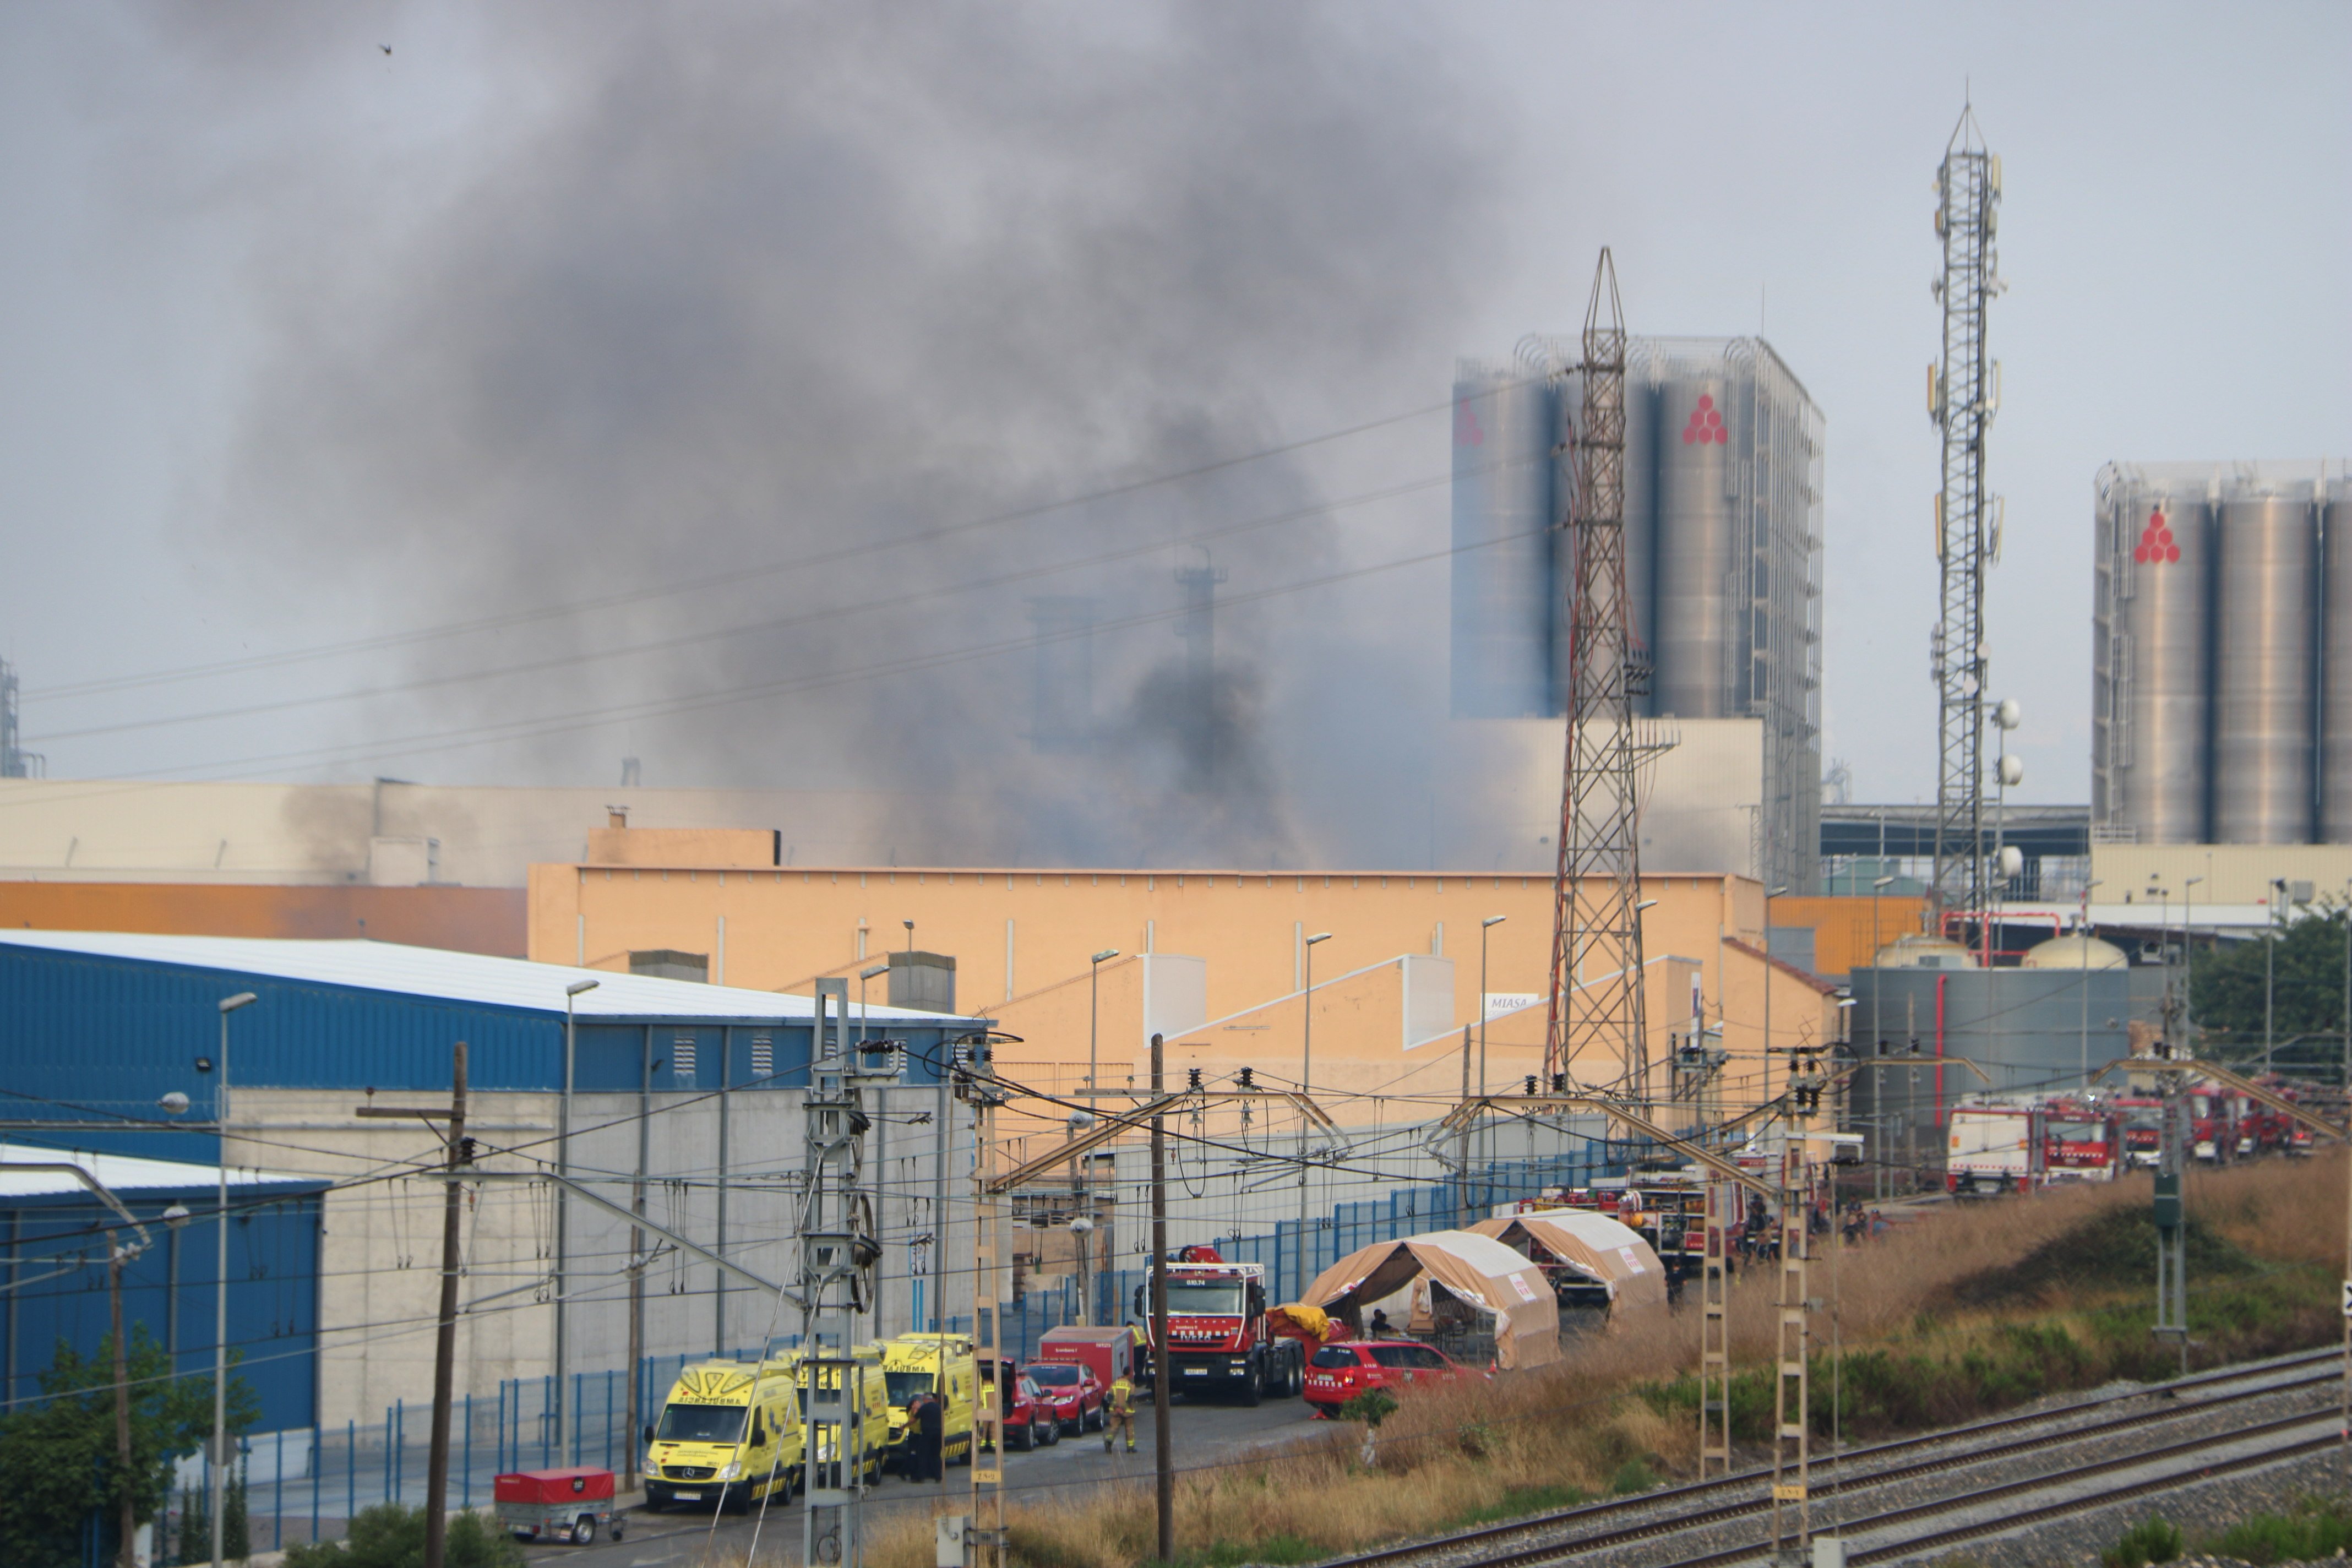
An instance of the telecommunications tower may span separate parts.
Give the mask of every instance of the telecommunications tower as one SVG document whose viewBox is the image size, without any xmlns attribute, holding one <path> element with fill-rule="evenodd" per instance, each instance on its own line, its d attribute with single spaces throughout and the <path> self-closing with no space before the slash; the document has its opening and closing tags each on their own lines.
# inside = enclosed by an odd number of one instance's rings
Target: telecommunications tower
<svg viewBox="0 0 2352 1568">
<path fill-rule="evenodd" d="M 1622 1065 L 1622 1089 L 1633 1100 L 1646 1100 L 1649 1091 L 1644 1029 L 1633 698 L 1638 679 L 1628 633 L 1624 497 L 1626 336 L 1611 253 L 1602 248 L 1582 334 L 1581 407 L 1575 444 L 1576 485 L 1568 535 L 1573 560 L 1566 621 L 1570 633 L 1563 798 L 1559 830 L 1544 1069 L 1547 1080 L 1575 1072 L 1576 1059 L 1590 1049 L 1616 1058 Z"/>
<path fill-rule="evenodd" d="M 1943 267 L 1933 289 L 1942 306 L 1942 360 L 1929 368 L 1929 413 L 1942 437 L 1941 486 L 1936 500 L 1936 545 L 1939 567 L 1939 616 L 1931 639 L 1931 672 L 1938 691 L 1938 786 L 1932 893 L 1939 914 L 1982 911 L 1989 902 L 1983 741 L 1989 657 L 1984 616 L 1984 574 L 2000 552 L 2000 505 L 1984 489 L 1985 437 L 2000 403 L 2000 366 L 1986 355 L 1986 312 L 1991 298 L 2002 291 L 1994 241 L 2000 192 L 2000 159 L 1988 151 L 1970 108 L 1965 108 L 1937 173 L 1936 228 L 1942 244 Z"/>
</svg>

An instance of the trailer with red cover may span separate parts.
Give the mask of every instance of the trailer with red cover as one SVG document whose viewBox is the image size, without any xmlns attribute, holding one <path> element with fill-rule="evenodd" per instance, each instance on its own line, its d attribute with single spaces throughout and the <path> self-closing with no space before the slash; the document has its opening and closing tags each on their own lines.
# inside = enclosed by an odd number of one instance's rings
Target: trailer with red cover
<svg viewBox="0 0 2352 1568">
<path fill-rule="evenodd" d="M 494 1480 L 494 1497 L 500 1528 L 521 1539 L 589 1545 L 601 1527 L 608 1529 L 613 1541 L 623 1539 L 625 1519 L 614 1508 L 614 1477 L 609 1469 L 578 1467 L 499 1474 Z"/>
</svg>

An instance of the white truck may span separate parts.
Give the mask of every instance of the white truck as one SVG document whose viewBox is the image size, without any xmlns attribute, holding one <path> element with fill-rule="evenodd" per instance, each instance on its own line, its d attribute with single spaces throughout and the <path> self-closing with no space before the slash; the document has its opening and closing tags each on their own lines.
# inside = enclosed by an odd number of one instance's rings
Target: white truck
<svg viewBox="0 0 2352 1568">
<path fill-rule="evenodd" d="M 1949 1111 L 1947 1170 L 1947 1189 L 1958 1196 L 2031 1191 L 2047 1183 L 2043 1111 L 2034 1107 L 1989 1104 L 1960 1104 Z"/>
</svg>

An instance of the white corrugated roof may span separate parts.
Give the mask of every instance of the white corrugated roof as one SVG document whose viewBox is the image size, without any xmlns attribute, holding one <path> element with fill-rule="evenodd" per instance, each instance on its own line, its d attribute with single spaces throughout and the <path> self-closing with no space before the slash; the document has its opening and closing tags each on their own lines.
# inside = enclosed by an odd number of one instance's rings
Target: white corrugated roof
<svg viewBox="0 0 2352 1568">
<path fill-rule="evenodd" d="M 213 1165 L 0 1143 L 0 1197 L 24 1197 L 89 1193 L 89 1188 L 69 1173 L 17 1170 L 13 1167 L 32 1163 L 69 1163 L 80 1166 L 117 1195 L 142 1190 L 184 1190 L 213 1187 L 219 1178 Z M 231 1166 L 226 1178 L 232 1187 L 277 1183 L 319 1182 L 325 1178 L 309 1177 Z"/>
<path fill-rule="evenodd" d="M 599 985 L 574 999 L 579 1018 L 681 1018 L 808 1019 L 815 1009 L 812 997 L 361 940 L 303 940 L 19 930 L 0 931 L 0 944 L 242 973 L 268 977 L 562 1014 L 567 985 L 591 978 Z M 931 1020 L 939 1016 L 876 1005 L 869 1011 L 875 1020 Z"/>
</svg>

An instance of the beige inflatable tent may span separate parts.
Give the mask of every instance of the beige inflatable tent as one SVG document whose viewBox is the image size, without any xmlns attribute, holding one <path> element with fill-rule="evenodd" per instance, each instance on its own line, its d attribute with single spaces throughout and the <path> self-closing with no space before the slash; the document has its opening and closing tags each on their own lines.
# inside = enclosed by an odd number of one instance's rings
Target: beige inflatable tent
<svg viewBox="0 0 2352 1568">
<path fill-rule="evenodd" d="M 1313 1281 L 1303 1300 L 1337 1316 L 1356 1317 L 1363 1304 L 1381 1300 L 1423 1277 L 1464 1302 L 1495 1316 L 1496 1363 L 1505 1369 L 1545 1365 L 1559 1359 L 1557 1304 L 1551 1289 L 1534 1262 L 1489 1237 L 1459 1230 L 1438 1232 L 1369 1246 L 1341 1259 Z"/>
<path fill-rule="evenodd" d="M 1494 1238 L 1517 1254 L 1542 1260 L 1545 1255 L 1603 1285 L 1610 1292 L 1612 1322 L 1623 1314 L 1665 1310 L 1669 1297 L 1662 1261 L 1644 1237 L 1617 1220 L 1593 1212 L 1561 1208 L 1481 1221 L 1471 1227 L 1472 1233 Z"/>
</svg>

